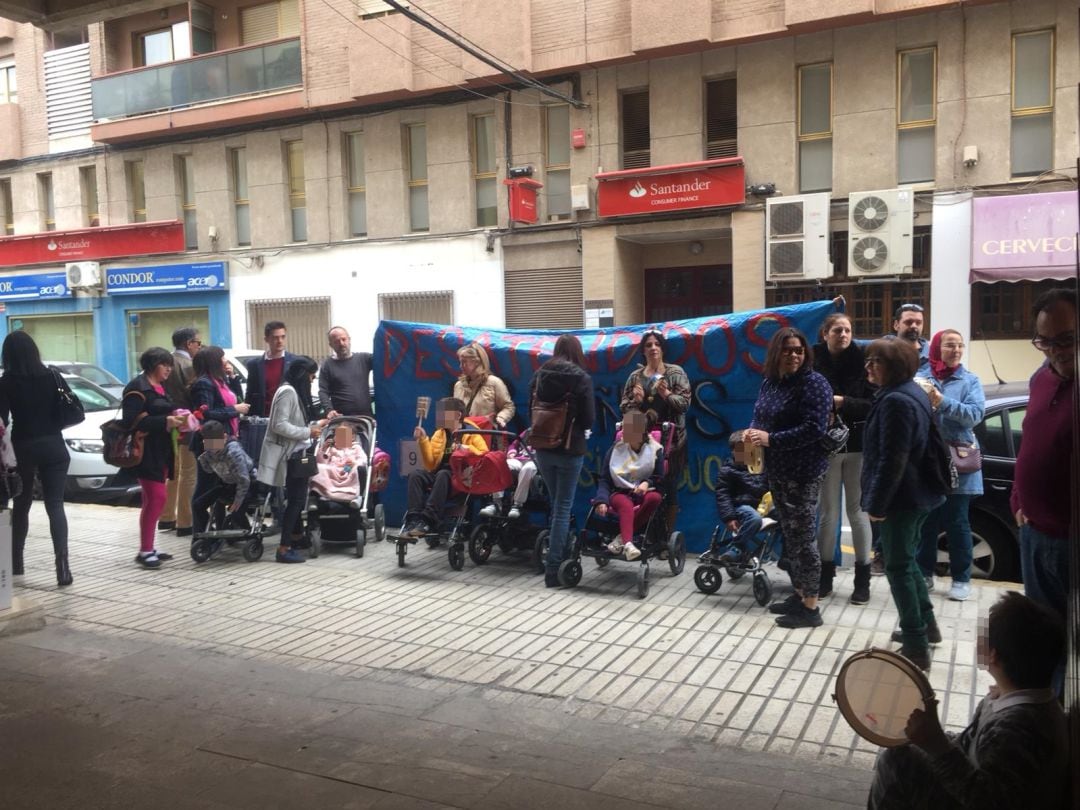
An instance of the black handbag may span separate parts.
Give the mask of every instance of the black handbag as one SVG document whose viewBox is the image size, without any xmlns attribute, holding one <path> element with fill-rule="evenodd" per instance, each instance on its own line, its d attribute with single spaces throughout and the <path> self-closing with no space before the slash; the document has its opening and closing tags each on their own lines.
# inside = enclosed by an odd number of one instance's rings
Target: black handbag
<svg viewBox="0 0 1080 810">
<path fill-rule="evenodd" d="M 820 440 L 820 445 L 829 457 L 842 451 L 846 446 L 850 433 L 850 429 L 842 419 L 838 412 L 833 411 L 833 419 Z"/>
<path fill-rule="evenodd" d="M 286 475 L 287 479 L 304 479 L 311 478 L 317 473 L 318 469 L 314 452 L 310 447 L 293 453 L 287 460 L 287 464 Z"/>
<path fill-rule="evenodd" d="M 80 399 L 69 388 L 58 371 L 54 368 L 51 370 L 55 380 L 59 404 L 59 417 L 61 426 L 65 428 L 82 423 L 85 419 L 84 407 Z"/>
</svg>

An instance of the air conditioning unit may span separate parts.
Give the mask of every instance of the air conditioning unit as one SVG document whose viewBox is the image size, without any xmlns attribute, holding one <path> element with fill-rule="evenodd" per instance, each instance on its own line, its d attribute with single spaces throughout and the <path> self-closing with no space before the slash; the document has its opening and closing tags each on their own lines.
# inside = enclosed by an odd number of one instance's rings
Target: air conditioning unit
<svg viewBox="0 0 1080 810">
<path fill-rule="evenodd" d="M 102 286 L 102 276 L 100 264 L 96 262 L 73 262 L 65 265 L 68 288 L 72 290 L 100 290 Z"/>
<path fill-rule="evenodd" d="M 829 228 L 830 194 L 826 193 L 770 198 L 766 199 L 766 277 L 769 282 L 800 281 L 829 278 L 833 273 L 829 253 Z"/>
<path fill-rule="evenodd" d="M 912 275 L 913 246 L 914 194 L 910 188 L 894 189 L 853 193 L 849 195 L 849 238 L 848 277 Z"/>
</svg>

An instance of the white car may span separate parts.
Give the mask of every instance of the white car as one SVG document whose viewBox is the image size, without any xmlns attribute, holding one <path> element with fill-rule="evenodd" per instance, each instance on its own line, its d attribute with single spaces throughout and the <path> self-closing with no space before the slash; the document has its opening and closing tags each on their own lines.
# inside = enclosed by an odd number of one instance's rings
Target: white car
<svg viewBox="0 0 1080 810">
<path fill-rule="evenodd" d="M 125 384 L 104 368 L 90 363 L 61 360 L 43 361 L 45 365 L 54 367 L 65 375 L 76 375 L 85 379 L 104 389 L 116 397 L 121 397 Z"/>
<path fill-rule="evenodd" d="M 100 500 L 121 499 L 140 493 L 139 485 L 133 481 L 122 483 L 115 481 L 120 468 L 105 463 L 103 455 L 104 446 L 101 436 L 101 425 L 119 415 L 120 400 L 111 393 L 80 376 L 64 373 L 65 380 L 84 406 L 85 418 L 82 423 L 64 429 L 62 433 L 70 455 L 70 462 L 65 490 L 67 495 L 77 495 Z"/>
</svg>

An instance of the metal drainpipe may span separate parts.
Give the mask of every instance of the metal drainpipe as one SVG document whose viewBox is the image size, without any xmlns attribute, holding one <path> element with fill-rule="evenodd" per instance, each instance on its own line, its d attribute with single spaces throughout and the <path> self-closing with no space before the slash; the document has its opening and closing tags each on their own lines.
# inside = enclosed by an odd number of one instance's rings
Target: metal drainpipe
<svg viewBox="0 0 1080 810">
<path fill-rule="evenodd" d="M 512 113 L 511 94 L 508 90 L 504 97 L 504 161 L 505 165 L 504 172 L 504 177 L 509 177 L 509 170 L 512 164 Z M 507 189 L 508 203 L 508 230 L 514 231 L 514 223 L 509 217 L 509 188 Z M 498 185 L 495 193 L 498 193 Z"/>
</svg>

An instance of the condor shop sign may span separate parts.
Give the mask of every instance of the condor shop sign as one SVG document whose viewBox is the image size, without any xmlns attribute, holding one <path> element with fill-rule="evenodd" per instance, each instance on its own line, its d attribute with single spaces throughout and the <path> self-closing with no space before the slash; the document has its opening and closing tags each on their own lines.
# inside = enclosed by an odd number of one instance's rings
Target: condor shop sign
<svg viewBox="0 0 1080 810">
<path fill-rule="evenodd" d="M 178 252 L 185 251 L 183 224 L 176 220 L 63 231 L 56 231 L 0 238 L 0 266 L 14 267 L 23 265 L 50 264 Z"/>
<path fill-rule="evenodd" d="M 745 170 L 741 156 L 697 162 L 600 173 L 595 176 L 598 182 L 598 213 L 600 217 L 628 216 L 719 207 L 732 207 L 745 203 Z"/>
</svg>

